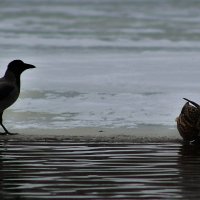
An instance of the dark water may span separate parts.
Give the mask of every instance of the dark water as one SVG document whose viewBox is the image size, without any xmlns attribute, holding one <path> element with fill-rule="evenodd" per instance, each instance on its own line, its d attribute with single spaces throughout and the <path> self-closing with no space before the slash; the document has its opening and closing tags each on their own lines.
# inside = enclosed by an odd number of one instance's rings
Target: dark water
<svg viewBox="0 0 200 200">
<path fill-rule="evenodd" d="M 200 199 L 200 148 L 193 146 L 186 146 L 179 143 L 138 143 L 134 144 L 130 143 L 101 143 L 75 142 L 68 140 L 60 142 L 52 140 L 47 141 L 31 142 L 8 141 L 0 140 L 0 175 L 1 199 L 76 199 L 80 198 L 93 199 L 99 198 L 102 199 L 116 198 L 129 199 Z"/>
</svg>

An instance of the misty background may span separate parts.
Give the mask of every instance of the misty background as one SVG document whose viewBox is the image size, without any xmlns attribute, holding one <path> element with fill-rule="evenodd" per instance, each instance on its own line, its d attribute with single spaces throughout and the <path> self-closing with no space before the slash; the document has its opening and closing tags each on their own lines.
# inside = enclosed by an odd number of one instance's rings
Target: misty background
<svg viewBox="0 0 200 200">
<path fill-rule="evenodd" d="M 20 59 L 37 67 L 36 69 L 25 72 L 22 76 L 22 90 L 20 98 L 4 115 L 4 122 L 11 128 L 41 128 L 60 129 L 76 127 L 121 127 L 156 126 L 160 125 L 174 127 L 175 119 L 184 103 L 182 98 L 186 97 L 195 101 L 199 102 L 200 50 L 200 2 L 196 0 L 183 0 L 179 1 L 167 0 L 47 0 L 1 0 L 0 6 L 0 73 L 3 75 L 8 63 L 15 59 Z"/>
</svg>

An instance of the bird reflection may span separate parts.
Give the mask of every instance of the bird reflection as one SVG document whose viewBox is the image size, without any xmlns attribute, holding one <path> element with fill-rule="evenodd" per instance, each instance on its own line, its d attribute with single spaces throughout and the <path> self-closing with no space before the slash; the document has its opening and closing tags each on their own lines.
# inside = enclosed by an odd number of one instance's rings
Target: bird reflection
<svg viewBox="0 0 200 200">
<path fill-rule="evenodd" d="M 189 143 L 185 143 L 180 147 L 179 151 L 179 155 L 180 155 L 178 159 L 177 168 L 179 169 L 180 185 L 182 189 L 182 196 L 186 199 L 199 199 L 200 195 L 200 143 L 191 142 Z"/>
<path fill-rule="evenodd" d="M 8 161 L 10 160 L 8 156 L 7 158 L 7 154 L 9 151 L 9 147 L 8 149 L 9 144 L 9 140 L 8 142 L 5 138 L 4 140 L 0 141 L 0 199 L 10 199 L 17 200 L 22 199 L 20 193 L 21 190 L 19 189 L 17 190 L 12 188 L 14 188 L 18 186 L 18 185 L 14 183 L 10 184 L 9 181 L 9 180 L 11 176 L 14 180 L 17 176 L 16 172 L 14 175 L 12 172 L 14 169 L 12 169 L 13 168 L 9 166 Z M 11 196 L 10 191 L 11 187 L 14 194 L 15 192 L 14 196 L 13 193 Z M 17 169 L 17 168 L 15 169 L 16 171 Z"/>
<path fill-rule="evenodd" d="M 191 142 L 184 142 L 181 147 L 179 153 L 181 155 L 184 157 L 185 156 L 196 156 L 200 155 L 200 140 L 198 137 L 198 140 L 195 140 Z"/>
</svg>

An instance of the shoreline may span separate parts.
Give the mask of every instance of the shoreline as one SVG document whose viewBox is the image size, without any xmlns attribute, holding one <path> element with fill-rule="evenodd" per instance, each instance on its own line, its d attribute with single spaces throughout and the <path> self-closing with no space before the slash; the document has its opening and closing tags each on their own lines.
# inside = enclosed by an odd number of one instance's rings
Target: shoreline
<svg viewBox="0 0 200 200">
<path fill-rule="evenodd" d="M 76 142 L 82 142 L 80 141 L 89 142 L 111 142 L 115 143 L 126 142 L 136 143 L 167 142 L 178 142 L 182 141 L 182 139 L 177 131 L 176 127 L 162 126 L 147 126 L 143 125 L 136 128 L 111 128 L 91 127 L 83 128 L 57 129 L 17 129 L 18 135 L 0 135 L 0 140 L 4 140 L 27 141 L 39 141 L 52 140 L 59 141 L 68 140 Z"/>
</svg>

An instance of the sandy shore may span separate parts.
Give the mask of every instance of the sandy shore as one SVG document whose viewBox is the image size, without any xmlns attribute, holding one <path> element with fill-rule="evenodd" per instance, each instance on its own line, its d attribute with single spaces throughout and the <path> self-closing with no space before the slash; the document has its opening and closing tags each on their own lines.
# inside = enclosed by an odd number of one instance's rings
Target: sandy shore
<svg viewBox="0 0 200 200">
<path fill-rule="evenodd" d="M 170 142 L 181 141 L 181 138 L 176 128 L 177 127 L 157 126 L 140 126 L 142 127 L 132 128 L 80 128 L 48 130 L 49 129 L 27 129 L 17 130 L 18 134 L 16 135 L 0 135 L 0 139 L 12 139 L 21 141 L 22 140 L 30 141 L 39 140 L 46 140 L 50 139 L 61 140 L 73 140 L 78 141 L 85 140 L 83 141 L 103 142 L 101 141 L 110 142 Z"/>
</svg>

